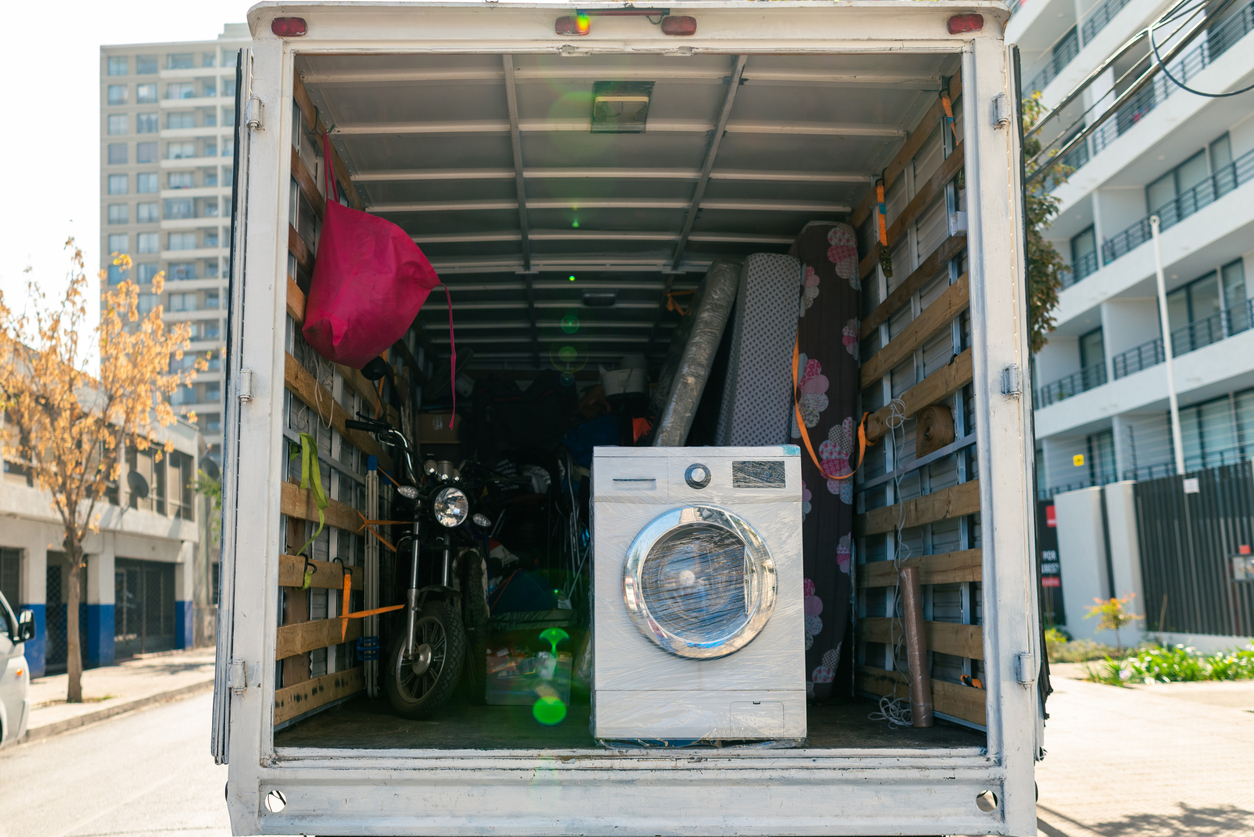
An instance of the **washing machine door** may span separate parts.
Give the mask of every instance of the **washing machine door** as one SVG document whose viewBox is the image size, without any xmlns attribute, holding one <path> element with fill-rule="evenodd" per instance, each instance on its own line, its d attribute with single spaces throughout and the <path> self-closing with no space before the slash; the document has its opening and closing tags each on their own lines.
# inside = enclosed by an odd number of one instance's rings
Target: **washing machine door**
<svg viewBox="0 0 1254 837">
<path fill-rule="evenodd" d="M 732 654 L 752 641 L 770 619 L 776 599 L 777 585 L 775 564 L 765 542 L 748 522 L 731 512 L 708 506 L 692 505 L 668 511 L 651 521 L 635 538 L 628 550 L 623 579 L 623 592 L 627 611 L 640 632 L 671 654 L 694 659 L 713 659 Z"/>
</svg>

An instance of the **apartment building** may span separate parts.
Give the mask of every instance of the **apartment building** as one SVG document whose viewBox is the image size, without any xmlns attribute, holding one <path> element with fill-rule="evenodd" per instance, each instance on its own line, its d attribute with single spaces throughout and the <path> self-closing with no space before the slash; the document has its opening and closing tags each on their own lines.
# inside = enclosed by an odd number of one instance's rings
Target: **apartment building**
<svg viewBox="0 0 1254 837">
<path fill-rule="evenodd" d="M 139 282 L 141 310 L 162 305 L 166 323 L 189 322 L 192 332 L 191 352 L 170 364 L 191 364 L 196 356 L 210 355 L 209 370 L 200 374 L 194 384 L 174 394 L 176 412 L 194 411 L 209 447 L 207 457 L 220 462 L 223 383 L 220 358 L 225 343 L 237 52 L 250 41 L 246 24 L 228 24 L 215 41 L 102 46 L 100 60 L 101 124 L 101 262 L 112 285 L 125 278 L 112 263 L 111 253 L 129 253 L 136 264 L 130 279 Z M 151 279 L 162 270 L 167 280 L 162 294 L 152 294 Z"/>
<path fill-rule="evenodd" d="M 1033 363 L 1039 488 L 1045 498 L 1082 487 L 1175 474 L 1175 452 L 1169 415 L 1168 380 L 1158 302 L 1151 216 L 1160 218 L 1162 260 L 1186 471 L 1254 457 L 1254 286 L 1254 204 L 1254 91 L 1221 99 L 1196 95 L 1175 82 L 1209 93 L 1233 92 L 1254 82 L 1254 1 L 1239 0 L 1215 15 L 1222 4 L 1196 4 L 1198 15 L 1169 22 L 1155 38 L 1164 57 L 1187 37 L 1191 39 L 1167 65 L 1176 82 L 1160 72 L 1061 161 L 1073 170 L 1066 182 L 1052 188 L 1062 207 L 1047 236 L 1071 267 L 1056 313 L 1057 329 Z M 1047 108 L 1059 104 L 1124 44 L 1176 4 L 1156 0 L 1022 0 L 1008 26 L 1007 40 L 1020 45 L 1024 95 L 1039 91 Z M 1103 113 L 1156 61 L 1144 36 L 1131 50 L 1098 76 L 1043 136 L 1073 136 Z"/>
</svg>

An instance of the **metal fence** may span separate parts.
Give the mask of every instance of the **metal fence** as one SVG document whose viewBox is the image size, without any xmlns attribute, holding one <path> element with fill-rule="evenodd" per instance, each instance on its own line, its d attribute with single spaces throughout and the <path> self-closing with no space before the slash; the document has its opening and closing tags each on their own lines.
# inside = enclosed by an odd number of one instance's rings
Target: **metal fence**
<svg viewBox="0 0 1254 837">
<path fill-rule="evenodd" d="M 1105 363 L 1103 361 L 1084 368 L 1065 377 L 1042 386 L 1038 392 L 1037 405 L 1041 408 L 1105 384 L 1107 380 Z"/>
<path fill-rule="evenodd" d="M 1254 544 L 1254 467 L 1249 460 L 1235 464 L 1137 483 L 1134 490 L 1148 631 L 1248 637 L 1254 635 L 1254 582 L 1234 580 L 1231 559 L 1243 545 Z M 1196 491 L 1186 492 L 1186 481 L 1195 480 Z"/>
</svg>

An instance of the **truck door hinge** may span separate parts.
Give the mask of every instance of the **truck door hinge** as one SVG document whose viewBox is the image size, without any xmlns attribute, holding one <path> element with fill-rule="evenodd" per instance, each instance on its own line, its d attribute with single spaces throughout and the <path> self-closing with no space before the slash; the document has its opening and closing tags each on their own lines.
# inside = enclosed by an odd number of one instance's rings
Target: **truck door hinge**
<svg viewBox="0 0 1254 837">
<path fill-rule="evenodd" d="M 249 99 L 246 106 L 245 121 L 246 126 L 250 129 L 259 131 L 263 129 L 263 104 L 258 96 L 253 95 Z"/>
<path fill-rule="evenodd" d="M 1015 671 L 1017 682 L 1025 686 L 1030 686 L 1035 682 L 1037 674 L 1037 667 L 1035 663 L 1034 656 L 1031 652 L 1021 652 L 1016 655 Z"/>
<path fill-rule="evenodd" d="M 1009 125 L 1011 120 L 1010 101 L 1005 93 L 1000 93 L 993 97 L 992 106 L 992 119 L 994 128 L 1000 129 Z"/>
<path fill-rule="evenodd" d="M 240 370 L 238 394 L 239 401 L 245 403 L 251 402 L 253 398 L 253 371 L 249 368 L 245 367 Z"/>
<path fill-rule="evenodd" d="M 231 690 L 236 694 L 241 694 L 247 689 L 247 681 L 246 664 L 244 660 L 238 659 L 230 660 L 228 675 L 228 684 Z"/>
<path fill-rule="evenodd" d="M 1007 397 L 1014 398 L 1021 396 L 1022 392 L 1022 387 L 1020 369 L 1017 365 L 1012 364 L 1003 367 L 1001 374 L 1001 384 L 1000 389 L 1002 394 Z"/>
</svg>

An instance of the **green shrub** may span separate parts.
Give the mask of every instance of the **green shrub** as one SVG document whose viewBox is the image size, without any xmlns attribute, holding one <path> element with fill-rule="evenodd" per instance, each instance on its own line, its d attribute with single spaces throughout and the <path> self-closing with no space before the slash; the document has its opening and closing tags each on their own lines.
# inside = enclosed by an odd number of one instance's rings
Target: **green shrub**
<svg viewBox="0 0 1254 837">
<path fill-rule="evenodd" d="M 1254 679 L 1254 644 L 1247 648 L 1209 654 L 1202 654 L 1190 647 L 1178 645 L 1171 647 L 1158 646 L 1143 648 L 1123 660 L 1108 658 L 1094 665 L 1086 666 L 1086 680 L 1121 686 L 1131 683 L 1159 683 Z"/>
</svg>

